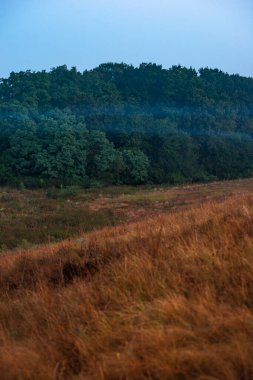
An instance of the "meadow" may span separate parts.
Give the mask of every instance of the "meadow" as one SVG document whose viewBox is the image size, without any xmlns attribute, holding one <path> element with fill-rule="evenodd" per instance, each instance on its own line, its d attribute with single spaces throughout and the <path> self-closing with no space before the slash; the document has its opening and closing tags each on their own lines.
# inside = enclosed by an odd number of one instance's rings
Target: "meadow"
<svg viewBox="0 0 253 380">
<path fill-rule="evenodd" d="M 3 380 L 89 379 L 100 380 L 142 380 L 147 379 L 186 380 L 190 379 L 209 380 L 252 380 L 253 373 L 253 180 L 241 180 L 199 185 L 192 185 L 176 188 L 110 188 L 103 190 L 83 190 L 72 197 L 51 199 L 42 189 L 37 191 L 1 189 L 1 209 L 5 209 L 4 218 L 1 214 L 1 243 L 9 246 L 0 254 L 0 373 Z M 35 220 L 42 220 L 45 226 L 59 228 L 60 232 L 59 241 L 52 241 L 39 234 L 41 225 L 35 225 Z M 75 210 L 79 210 L 82 219 L 66 234 L 64 225 L 60 226 L 57 221 L 57 210 L 67 215 L 65 221 L 75 219 Z M 27 217 L 35 228 L 31 231 L 28 224 L 24 229 L 27 241 L 35 245 L 22 247 L 18 244 L 21 235 L 15 235 L 17 227 Z M 95 222 L 91 229 L 88 222 L 92 215 L 104 216 L 103 223 Z M 12 246 L 3 233 L 3 228 L 7 228 L 9 236 L 14 236 Z M 32 241 L 33 230 L 38 238 Z"/>
<path fill-rule="evenodd" d="M 211 199 L 223 199 L 232 192 L 253 189 L 253 179 L 245 179 L 244 180 L 213 182 L 214 183 L 174 187 L 158 187 L 146 186 L 134 187 L 128 186 L 110 187 L 102 189 L 81 189 L 77 187 L 68 187 L 62 190 L 58 189 L 46 189 L 34 190 L 24 189 L 20 190 L 7 187 L 0 188 L 0 252 L 16 249 L 30 248 L 43 243 L 53 243 L 67 238 L 78 237 L 82 234 L 108 226 L 113 226 L 123 223 L 138 221 L 161 212 L 174 211 L 180 208 L 200 204 Z"/>
</svg>

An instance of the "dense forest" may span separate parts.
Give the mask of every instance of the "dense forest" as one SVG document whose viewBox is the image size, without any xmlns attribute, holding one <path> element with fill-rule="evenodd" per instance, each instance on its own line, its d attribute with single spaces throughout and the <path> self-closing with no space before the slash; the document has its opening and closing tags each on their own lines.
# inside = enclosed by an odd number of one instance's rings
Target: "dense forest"
<svg viewBox="0 0 253 380">
<path fill-rule="evenodd" d="M 198 71 L 180 66 L 164 69 L 160 65 L 143 63 L 137 68 L 131 65 L 107 63 L 89 71 L 79 72 L 75 67 L 68 69 L 65 65 L 55 68 L 50 71 L 11 73 L 8 79 L 0 79 L 0 184 L 34 186 L 63 185 L 76 184 L 88 187 L 113 184 L 154 184 L 191 182 L 248 177 L 253 175 L 253 78 L 247 78 L 236 75 L 230 75 L 216 69 L 203 68 Z"/>
</svg>

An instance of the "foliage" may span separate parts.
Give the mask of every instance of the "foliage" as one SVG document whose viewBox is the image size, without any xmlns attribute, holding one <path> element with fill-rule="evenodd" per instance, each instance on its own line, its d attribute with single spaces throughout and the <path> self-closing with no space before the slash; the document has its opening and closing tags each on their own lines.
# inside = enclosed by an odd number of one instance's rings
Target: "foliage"
<svg viewBox="0 0 253 380">
<path fill-rule="evenodd" d="M 41 180 L 55 184 L 91 186 L 93 182 L 100 185 L 111 184 L 170 183 L 214 178 L 227 179 L 252 176 L 253 170 L 253 78 L 245 78 L 238 75 L 229 75 L 216 69 L 202 68 L 198 71 L 180 66 L 173 66 L 167 70 L 158 65 L 150 63 L 143 63 L 138 67 L 125 64 L 106 63 L 90 71 L 79 72 L 74 68 L 68 69 L 65 65 L 54 68 L 50 71 L 10 73 L 9 78 L 0 80 L 0 184 L 29 183 L 33 186 Z"/>
<path fill-rule="evenodd" d="M 123 182 L 129 184 L 136 185 L 140 184 L 147 183 L 148 179 L 149 171 L 149 162 L 148 158 L 141 150 L 135 149 L 122 149 L 122 158 L 124 170 L 123 171 Z"/>
</svg>

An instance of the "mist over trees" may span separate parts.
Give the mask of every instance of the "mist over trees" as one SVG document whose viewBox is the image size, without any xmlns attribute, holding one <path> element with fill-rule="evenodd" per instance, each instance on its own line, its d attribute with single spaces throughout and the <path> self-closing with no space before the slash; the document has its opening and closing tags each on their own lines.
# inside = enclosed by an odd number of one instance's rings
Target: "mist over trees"
<svg viewBox="0 0 253 380">
<path fill-rule="evenodd" d="M 215 69 L 204 68 L 197 71 L 191 68 L 175 66 L 167 70 L 156 64 L 142 64 L 137 68 L 130 65 L 107 63 L 89 71 L 79 72 L 74 68 L 68 69 L 65 65 L 55 68 L 50 71 L 11 73 L 8 79 L 0 79 L 0 184 L 17 184 L 22 181 L 29 186 L 43 186 L 49 184 L 79 184 L 85 186 L 116 184 L 130 184 L 134 185 L 152 183 L 157 184 L 205 181 L 213 179 L 229 179 L 253 176 L 253 79 L 227 74 Z"/>
</svg>

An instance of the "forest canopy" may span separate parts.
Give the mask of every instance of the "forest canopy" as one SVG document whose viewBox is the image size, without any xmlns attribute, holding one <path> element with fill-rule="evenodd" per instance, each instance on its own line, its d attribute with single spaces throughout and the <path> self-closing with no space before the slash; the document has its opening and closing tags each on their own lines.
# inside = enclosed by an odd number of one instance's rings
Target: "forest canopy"
<svg viewBox="0 0 253 380">
<path fill-rule="evenodd" d="M 28 186 L 33 186 L 79 184 L 85 186 L 116 184 L 158 184 L 206 181 L 214 179 L 229 179 L 253 176 L 253 79 L 225 73 L 217 69 L 204 68 L 197 70 L 180 66 L 172 66 L 169 70 L 152 63 L 144 63 L 137 67 L 125 64 L 106 63 L 92 70 L 87 70 L 81 73 L 75 67 L 68 69 L 65 65 L 54 68 L 49 72 L 43 71 L 36 72 L 28 71 L 16 73 L 12 72 L 8 78 L 0 80 L 0 184 L 15 184 L 23 183 Z"/>
</svg>

